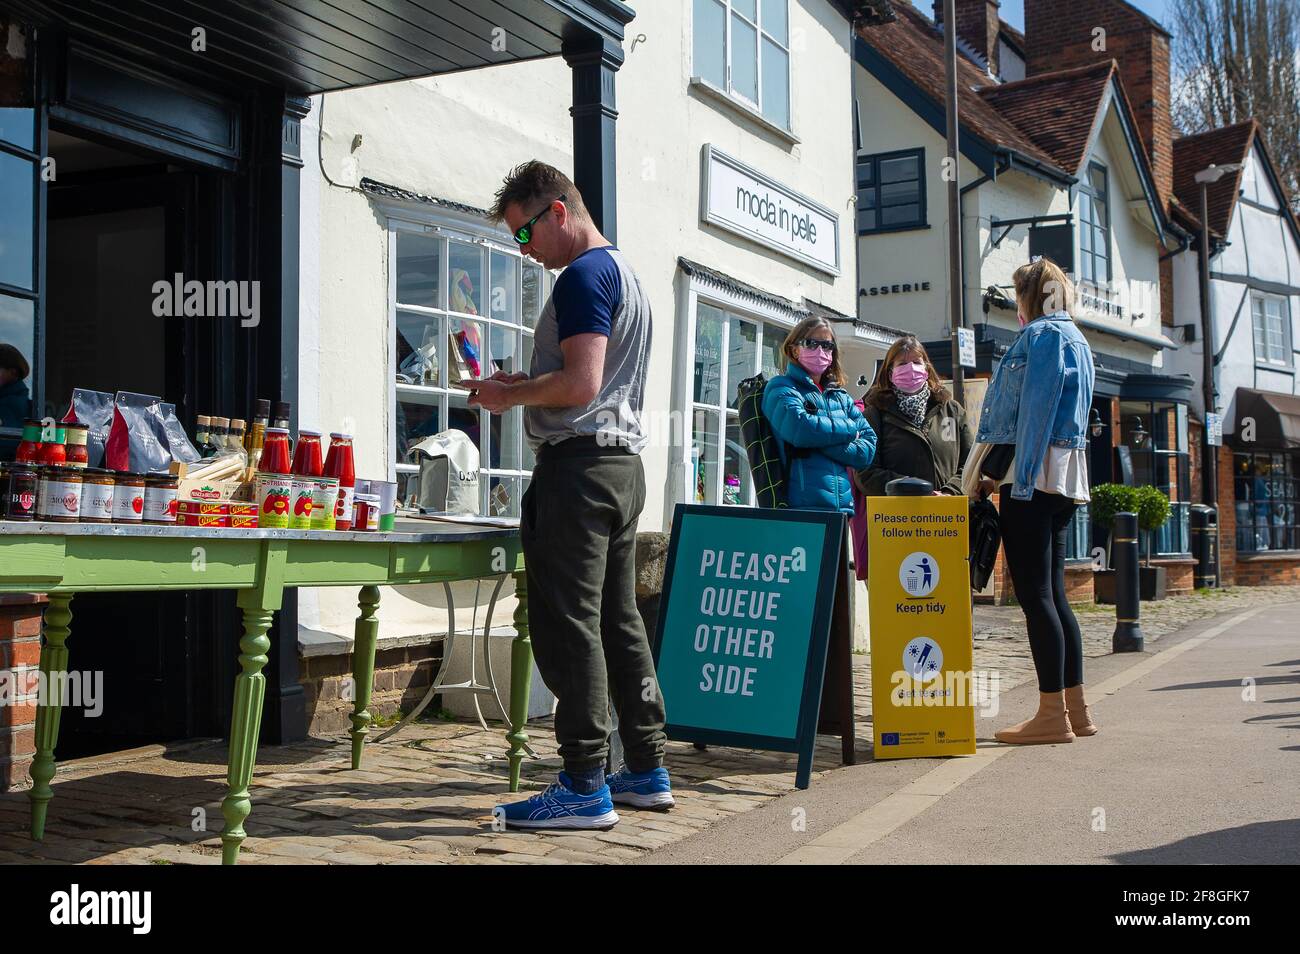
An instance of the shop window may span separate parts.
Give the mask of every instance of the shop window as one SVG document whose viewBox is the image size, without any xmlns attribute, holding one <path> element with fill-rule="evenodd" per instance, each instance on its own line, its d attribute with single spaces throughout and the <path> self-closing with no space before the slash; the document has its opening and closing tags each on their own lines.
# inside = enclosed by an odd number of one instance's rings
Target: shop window
<svg viewBox="0 0 1300 954">
<path fill-rule="evenodd" d="M 1086 179 L 1077 186 L 1079 197 L 1079 242 L 1080 248 L 1079 275 L 1081 280 L 1098 285 L 1108 284 L 1111 277 L 1109 246 L 1110 235 L 1107 176 L 1105 168 L 1093 162 L 1089 167 Z"/>
<path fill-rule="evenodd" d="M 40 159 L 36 151 L 37 111 L 29 106 L 10 106 L 0 109 L 0 225 L 0 344 L 14 348 L 22 357 L 22 362 L 12 358 L 7 363 L 21 366 L 0 368 L 0 456 L 11 459 L 24 421 L 31 413 L 31 400 L 36 364 L 35 346 L 38 291 L 37 271 L 38 225 L 37 201 L 41 190 Z M 24 378 L 20 376 L 24 363 L 29 374 Z"/>
<path fill-rule="evenodd" d="M 480 234 L 391 219 L 391 248 L 395 263 L 390 303 L 395 323 L 395 456 L 400 501 L 412 503 L 418 487 L 418 466 L 410 460 L 410 449 L 424 438 L 448 429 L 462 430 L 475 442 L 480 454 L 481 493 L 480 514 L 519 516 L 522 493 L 528 486 L 534 459 L 524 437 L 521 407 L 498 416 L 468 405 L 468 391 L 456 386 L 462 379 L 489 376 L 498 371 L 530 371 L 534 329 L 554 278 L 506 244 L 495 245 L 496 235 L 485 230 Z"/>
<path fill-rule="evenodd" d="M 1066 550 L 1066 561 L 1079 561 L 1091 559 L 1091 541 L 1089 508 L 1087 504 L 1078 505 L 1067 529 Z"/>
<path fill-rule="evenodd" d="M 1179 403 L 1122 401 L 1120 406 L 1121 416 L 1122 454 L 1127 454 L 1131 461 L 1134 486 L 1153 485 L 1168 497 L 1171 504 L 1170 517 L 1162 527 L 1150 535 L 1145 545 L 1156 555 L 1185 555 L 1189 553 L 1190 471 L 1187 406 Z"/>
<path fill-rule="evenodd" d="M 857 159 L 857 197 L 856 204 L 858 234 L 895 231 L 926 226 L 926 216 L 923 148 L 875 155 L 859 155 Z"/>
<path fill-rule="evenodd" d="M 780 350 L 788 330 L 784 326 L 747 319 L 701 301 L 697 308 L 693 366 L 694 376 L 690 440 L 691 482 L 687 492 L 691 503 L 753 505 L 754 495 L 746 452 L 740 434 L 738 406 L 739 382 L 760 372 L 768 378 L 784 373 L 786 363 Z"/>
<path fill-rule="evenodd" d="M 1284 299 L 1276 296 L 1252 295 L 1252 316 L 1254 335 L 1255 355 L 1257 362 L 1290 366 L 1289 322 L 1287 316 L 1287 304 Z"/>
<path fill-rule="evenodd" d="M 790 43 L 787 0 L 693 0 L 693 75 L 737 99 L 783 129 L 790 129 Z"/>
<path fill-rule="evenodd" d="M 1300 550 L 1300 532 L 1297 528 L 1297 472 L 1300 468 L 1297 454 L 1280 452 L 1234 454 L 1234 498 L 1236 521 L 1236 547 L 1239 552 L 1253 552 L 1287 550 Z"/>
</svg>

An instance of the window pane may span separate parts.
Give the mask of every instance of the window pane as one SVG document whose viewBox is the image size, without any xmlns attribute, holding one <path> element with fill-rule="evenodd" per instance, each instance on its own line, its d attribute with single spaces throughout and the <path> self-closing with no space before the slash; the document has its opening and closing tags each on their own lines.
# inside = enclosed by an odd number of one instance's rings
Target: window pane
<svg viewBox="0 0 1300 954">
<path fill-rule="evenodd" d="M 749 505 L 752 499 L 752 482 L 747 455 L 741 435 L 738 417 L 728 416 L 724 462 L 723 485 L 723 503 L 731 505 Z"/>
<path fill-rule="evenodd" d="M 483 314 L 482 290 L 483 284 L 483 257 L 481 247 L 451 240 L 449 244 L 450 267 L 449 276 L 449 310 L 476 315 Z"/>
<path fill-rule="evenodd" d="M 691 450 L 692 468 L 692 486 L 688 490 L 688 495 L 692 502 L 714 504 L 718 503 L 716 490 L 719 462 L 719 439 L 718 412 L 698 410 L 694 411 L 694 425 Z"/>
<path fill-rule="evenodd" d="M 764 39 L 762 60 L 763 82 L 762 111 L 765 117 L 785 129 L 790 128 L 789 89 L 789 63 L 788 54 L 769 40 Z"/>
<path fill-rule="evenodd" d="M 913 204 L 882 208 L 880 212 L 880 222 L 884 226 L 911 224 L 919 222 L 920 210 L 918 205 Z"/>
<path fill-rule="evenodd" d="M 448 414 L 447 429 L 455 429 L 464 432 L 479 449 L 481 463 L 485 458 L 481 427 L 482 413 L 476 408 L 468 407 L 468 394 L 464 392 L 452 392 L 448 397 Z"/>
<path fill-rule="evenodd" d="M 518 257 L 495 251 L 490 252 L 490 279 L 489 314 L 493 318 L 518 324 L 520 320 L 518 283 L 520 259 Z"/>
<path fill-rule="evenodd" d="M 494 469 L 515 470 L 523 470 L 522 445 L 522 408 L 515 407 L 502 415 L 490 415 L 492 439 L 490 467 Z"/>
<path fill-rule="evenodd" d="M 758 348 L 758 327 L 755 323 L 742 320 L 734 316 L 729 316 L 729 351 L 727 371 L 727 382 L 728 406 L 734 409 L 738 407 L 738 387 L 741 381 L 754 375 Z"/>
<path fill-rule="evenodd" d="M 520 513 L 520 501 L 522 493 L 521 478 L 491 476 L 490 481 L 488 515 L 500 517 L 518 517 Z"/>
<path fill-rule="evenodd" d="M 877 219 L 875 211 L 871 210 L 863 210 L 858 212 L 858 227 L 859 231 L 865 231 L 874 230 L 877 226 Z"/>
<path fill-rule="evenodd" d="M 468 378 L 483 378 L 484 372 L 483 364 L 485 360 L 482 325 L 478 322 L 448 317 L 447 322 L 446 363 L 447 367 L 445 381 L 447 385 L 453 386 Z"/>
<path fill-rule="evenodd" d="M 919 203 L 919 183 L 915 181 L 888 184 L 882 184 L 880 188 L 880 199 L 883 206 L 895 205 L 905 203 Z"/>
<path fill-rule="evenodd" d="M 733 92 L 755 103 L 758 101 L 757 50 L 757 31 L 739 17 L 733 15 L 732 20 L 730 59 L 731 69 L 731 88 Z"/>
<path fill-rule="evenodd" d="M 752 22 L 757 21 L 757 0 L 732 0 L 732 10 L 746 17 Z"/>
<path fill-rule="evenodd" d="M 522 319 L 525 326 L 531 328 L 535 326 L 543 304 L 543 271 L 540 266 L 525 263 L 522 278 L 522 292 L 523 302 Z"/>
<path fill-rule="evenodd" d="M 914 180 L 918 178 L 918 160 L 916 156 L 910 156 L 880 160 L 880 183 L 888 183 L 909 180 Z"/>
<path fill-rule="evenodd" d="M 430 316 L 399 310 L 397 314 L 396 355 L 397 381 L 401 383 L 430 386 L 439 386 L 443 384 L 441 373 L 446 346 L 443 334 L 443 319 L 439 316 Z"/>
<path fill-rule="evenodd" d="M 34 135 L 35 111 L 30 108 L 0 108 L 0 140 L 4 140 L 29 151 L 34 149 Z"/>
<path fill-rule="evenodd" d="M 1104 170 L 1098 167 L 1092 167 L 1089 171 L 1089 182 L 1093 190 L 1100 196 L 1104 196 L 1106 191 L 1106 178 Z"/>
<path fill-rule="evenodd" d="M 763 0 L 761 25 L 763 30 L 774 38 L 783 46 L 789 46 L 787 0 Z"/>
<path fill-rule="evenodd" d="M 860 157 L 857 161 L 857 168 L 858 186 L 865 186 L 871 184 L 874 180 L 874 170 L 875 162 L 869 157 Z"/>
<path fill-rule="evenodd" d="M 442 241 L 439 237 L 404 231 L 397 231 L 397 261 L 396 274 L 398 303 L 441 308 L 438 292 L 441 270 L 441 251 Z"/>
<path fill-rule="evenodd" d="M 25 289 L 33 289 L 33 234 L 35 210 L 35 182 L 34 165 L 31 161 L 0 152 L 0 193 L 3 197 L 0 207 L 0 281 Z"/>
<path fill-rule="evenodd" d="M 484 374 L 489 377 L 497 371 L 501 370 L 512 373 L 521 370 L 519 366 L 520 353 L 519 338 L 520 333 L 517 329 L 493 325 L 488 325 L 489 349 L 486 357 L 487 365 L 484 370 Z"/>
<path fill-rule="evenodd" d="M 27 300 L 0 295 L 0 343 L 11 345 L 19 351 L 31 366 L 34 344 L 34 303 Z M 21 388 L 16 388 L 16 393 L 0 403 L 0 426 L 11 428 L 21 428 L 25 419 L 30 413 L 30 379 L 21 383 Z M 16 451 L 16 445 L 11 449 Z"/>
<path fill-rule="evenodd" d="M 764 325 L 762 331 L 761 371 L 768 379 L 785 372 L 787 362 L 782 353 L 782 346 L 786 333 L 785 329 L 772 325 Z"/>
<path fill-rule="evenodd" d="M 693 33 L 693 73 L 720 88 L 726 88 L 725 66 L 725 7 L 714 0 L 694 0 Z"/>
<path fill-rule="evenodd" d="M 396 446 L 399 463 L 413 463 L 408 455 L 411 447 L 423 439 L 443 430 L 441 408 L 446 396 L 439 394 L 419 395 L 417 399 L 398 401 L 396 411 Z"/>
<path fill-rule="evenodd" d="M 699 304 L 697 311 L 697 326 L 695 340 L 694 373 L 694 397 L 696 402 L 717 406 L 720 402 L 720 386 L 723 312 L 707 304 Z"/>
</svg>

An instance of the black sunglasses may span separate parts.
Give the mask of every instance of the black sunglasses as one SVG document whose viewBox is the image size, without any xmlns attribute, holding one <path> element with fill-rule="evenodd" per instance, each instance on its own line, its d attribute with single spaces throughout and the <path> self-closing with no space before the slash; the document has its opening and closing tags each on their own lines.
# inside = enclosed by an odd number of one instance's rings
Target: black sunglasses
<svg viewBox="0 0 1300 954">
<path fill-rule="evenodd" d="M 513 233 L 514 240 L 521 246 L 527 244 L 531 241 L 531 234 L 532 226 L 552 208 L 555 201 L 563 202 L 567 199 L 565 195 L 561 195 L 547 203 L 546 207 L 534 216 Z"/>
<path fill-rule="evenodd" d="M 825 351 L 832 352 L 836 351 L 836 343 L 833 341 L 809 338 L 804 338 L 798 342 L 800 346 L 811 349 L 815 348 L 819 348 Z"/>
</svg>

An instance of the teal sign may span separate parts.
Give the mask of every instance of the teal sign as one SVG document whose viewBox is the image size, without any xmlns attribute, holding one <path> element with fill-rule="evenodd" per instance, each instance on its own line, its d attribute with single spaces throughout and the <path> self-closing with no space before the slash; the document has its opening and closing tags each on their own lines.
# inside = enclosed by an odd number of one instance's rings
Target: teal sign
<svg viewBox="0 0 1300 954">
<path fill-rule="evenodd" d="M 801 753 L 798 786 L 807 787 L 827 652 L 827 642 L 843 528 L 843 515 L 825 512 L 680 505 L 676 508 L 654 648 L 659 685 L 667 712 L 670 739 Z"/>
</svg>

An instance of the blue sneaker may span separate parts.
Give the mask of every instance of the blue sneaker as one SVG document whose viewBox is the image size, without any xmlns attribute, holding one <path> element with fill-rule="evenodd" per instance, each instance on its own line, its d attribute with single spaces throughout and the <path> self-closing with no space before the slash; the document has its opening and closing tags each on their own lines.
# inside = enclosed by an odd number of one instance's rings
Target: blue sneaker
<svg viewBox="0 0 1300 954">
<path fill-rule="evenodd" d="M 493 810 L 494 818 L 501 818 L 507 828 L 531 829 L 564 829 L 609 830 L 620 820 L 615 812 L 608 784 L 590 796 L 573 792 L 569 786 L 571 779 L 566 773 L 560 771 L 557 782 L 553 783 L 543 792 L 522 801 L 498 806 Z"/>
<path fill-rule="evenodd" d="M 607 776 L 606 780 L 613 802 L 643 808 L 663 811 L 672 808 L 675 804 L 671 791 L 669 775 L 664 767 L 659 767 L 649 772 L 637 773 L 623 770 Z"/>
</svg>

